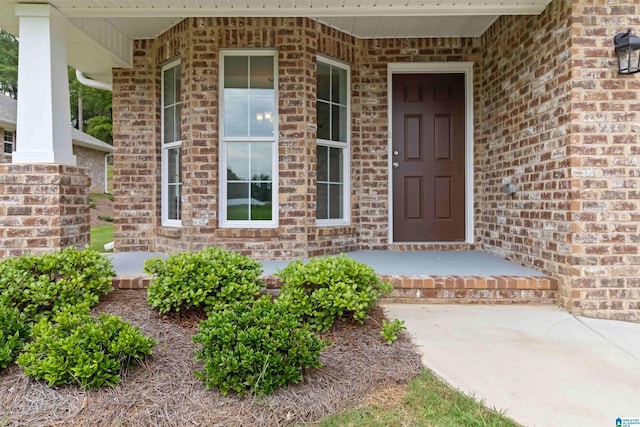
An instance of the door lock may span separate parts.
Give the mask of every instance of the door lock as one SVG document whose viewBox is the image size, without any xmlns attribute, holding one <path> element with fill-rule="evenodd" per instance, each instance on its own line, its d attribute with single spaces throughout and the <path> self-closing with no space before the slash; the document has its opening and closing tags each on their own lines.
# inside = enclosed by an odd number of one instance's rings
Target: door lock
<svg viewBox="0 0 640 427">
<path fill-rule="evenodd" d="M 399 154 L 398 150 L 394 150 L 393 153 L 393 155 L 397 156 Z"/>
</svg>

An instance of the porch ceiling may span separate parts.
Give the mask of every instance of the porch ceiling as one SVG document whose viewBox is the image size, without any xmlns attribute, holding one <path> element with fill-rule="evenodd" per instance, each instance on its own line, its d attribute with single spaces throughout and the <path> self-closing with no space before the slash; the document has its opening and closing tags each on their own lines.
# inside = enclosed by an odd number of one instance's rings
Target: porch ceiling
<svg viewBox="0 0 640 427">
<path fill-rule="evenodd" d="M 541 13 L 552 0 L 303 0 L 48 0 L 0 0 L 0 28 L 18 35 L 18 20 L 13 13 L 16 3 L 49 3 L 70 19 L 73 27 L 68 45 L 69 63 L 98 80 L 110 81 L 111 67 L 126 67 L 130 61 L 130 44 L 133 39 L 154 38 L 186 17 L 231 16 L 280 16 L 287 17 L 300 16 L 312 18 L 360 38 L 419 37 L 478 37 L 501 15 L 533 15 Z M 83 41 L 78 32 L 86 33 Z M 95 49 L 102 46 L 107 49 Z"/>
</svg>

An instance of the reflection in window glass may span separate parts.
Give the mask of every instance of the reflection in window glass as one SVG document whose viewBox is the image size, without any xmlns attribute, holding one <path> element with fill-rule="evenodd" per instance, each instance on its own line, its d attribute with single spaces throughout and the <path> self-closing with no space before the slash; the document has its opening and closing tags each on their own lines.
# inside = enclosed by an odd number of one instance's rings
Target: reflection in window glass
<svg viewBox="0 0 640 427">
<path fill-rule="evenodd" d="M 225 136 L 234 137 L 273 137 L 276 117 L 274 79 L 274 56 L 225 56 L 224 63 L 224 114 Z"/>
<path fill-rule="evenodd" d="M 272 220 L 272 144 L 268 142 L 229 142 L 227 148 L 227 214 L 227 220 Z"/>
</svg>

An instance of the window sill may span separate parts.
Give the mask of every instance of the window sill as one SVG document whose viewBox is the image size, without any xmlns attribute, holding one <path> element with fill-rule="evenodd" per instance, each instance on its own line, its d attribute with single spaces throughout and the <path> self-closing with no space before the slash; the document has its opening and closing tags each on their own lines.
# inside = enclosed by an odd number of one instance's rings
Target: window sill
<svg viewBox="0 0 640 427">
<path fill-rule="evenodd" d="M 216 238 L 248 239 L 265 238 L 271 238 L 278 237 L 279 233 L 278 229 L 274 228 L 253 229 L 239 228 L 220 228 L 216 230 Z"/>
<path fill-rule="evenodd" d="M 180 238 L 182 235 L 182 229 L 181 227 L 177 227 L 169 226 L 164 225 L 156 228 L 156 235 L 165 237 L 176 238 Z"/>
</svg>

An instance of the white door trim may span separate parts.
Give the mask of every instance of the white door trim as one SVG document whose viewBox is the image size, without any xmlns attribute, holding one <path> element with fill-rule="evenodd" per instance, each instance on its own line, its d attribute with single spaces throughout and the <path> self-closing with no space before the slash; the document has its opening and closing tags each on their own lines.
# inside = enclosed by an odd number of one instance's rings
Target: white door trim
<svg viewBox="0 0 640 427">
<path fill-rule="evenodd" d="M 393 130 L 392 128 L 393 116 L 392 93 L 392 78 L 394 74 L 426 74 L 459 73 L 464 74 L 465 78 L 465 188 L 465 243 L 473 244 L 474 238 L 474 199 L 473 162 L 474 156 L 473 95 L 473 62 L 434 62 L 430 63 L 389 63 L 387 68 L 388 102 L 388 195 L 389 216 L 388 231 L 388 243 L 404 243 L 393 241 L 393 194 L 392 141 Z M 428 243 L 447 244 L 454 244 L 462 242 L 406 242 L 412 244 Z"/>
</svg>

